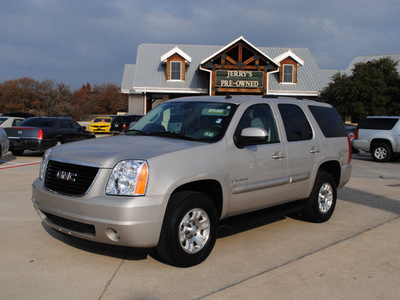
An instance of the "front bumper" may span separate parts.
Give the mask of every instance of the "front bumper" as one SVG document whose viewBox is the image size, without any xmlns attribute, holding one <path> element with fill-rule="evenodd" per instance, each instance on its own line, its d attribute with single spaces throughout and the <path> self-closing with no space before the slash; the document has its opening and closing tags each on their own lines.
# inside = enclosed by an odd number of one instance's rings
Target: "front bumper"
<svg viewBox="0 0 400 300">
<path fill-rule="evenodd" d="M 159 239 L 165 208 L 163 202 L 163 195 L 156 197 L 127 197 L 100 195 L 94 195 L 90 192 L 86 195 L 82 197 L 75 197 L 62 195 L 54 192 L 49 191 L 43 187 L 42 181 L 36 179 L 33 184 L 32 189 L 32 201 L 34 206 L 44 223 L 57 230 L 76 237 L 96 242 L 131 247 L 139 247 L 148 248 L 156 246 Z"/>
<path fill-rule="evenodd" d="M 108 126 L 89 126 L 89 132 L 96 133 L 110 133 L 110 128 L 112 127 Z"/>
</svg>

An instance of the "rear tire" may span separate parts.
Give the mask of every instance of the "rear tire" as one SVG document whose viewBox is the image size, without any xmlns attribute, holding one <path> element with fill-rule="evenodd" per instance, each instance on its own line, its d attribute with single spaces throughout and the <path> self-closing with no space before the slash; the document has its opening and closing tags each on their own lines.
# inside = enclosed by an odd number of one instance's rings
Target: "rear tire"
<svg viewBox="0 0 400 300">
<path fill-rule="evenodd" d="M 21 156 L 24 152 L 24 150 L 11 150 L 11 153 L 15 156 Z"/>
<path fill-rule="evenodd" d="M 310 195 L 306 200 L 302 212 L 303 218 L 311 222 L 320 223 L 328 221 L 332 215 L 334 211 L 336 205 L 337 195 L 337 190 L 336 183 L 332 175 L 325 171 L 319 171 L 317 174 L 313 189 Z"/>
<path fill-rule="evenodd" d="M 200 192 L 185 191 L 177 193 L 171 197 L 165 216 L 158 246 L 156 250 L 159 257 L 167 263 L 179 267 L 190 267 L 198 264 L 204 261 L 210 254 L 216 242 L 218 226 L 218 219 L 216 209 L 210 198 Z"/>
<path fill-rule="evenodd" d="M 393 153 L 391 149 L 388 145 L 384 143 L 381 143 L 376 145 L 372 148 L 371 155 L 372 159 L 378 162 L 387 162 L 391 160 Z"/>
</svg>

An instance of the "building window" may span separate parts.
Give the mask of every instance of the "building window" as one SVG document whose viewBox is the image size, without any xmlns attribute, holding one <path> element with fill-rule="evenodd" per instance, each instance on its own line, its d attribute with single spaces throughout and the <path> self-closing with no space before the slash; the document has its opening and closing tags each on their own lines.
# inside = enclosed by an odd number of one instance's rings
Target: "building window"
<svg viewBox="0 0 400 300">
<path fill-rule="evenodd" d="M 170 70 L 171 74 L 170 76 L 170 80 L 181 80 L 181 62 L 177 61 L 172 61 L 170 66 L 171 66 Z"/>
<path fill-rule="evenodd" d="M 294 66 L 292 65 L 283 65 L 283 82 L 286 83 L 293 83 Z"/>
</svg>

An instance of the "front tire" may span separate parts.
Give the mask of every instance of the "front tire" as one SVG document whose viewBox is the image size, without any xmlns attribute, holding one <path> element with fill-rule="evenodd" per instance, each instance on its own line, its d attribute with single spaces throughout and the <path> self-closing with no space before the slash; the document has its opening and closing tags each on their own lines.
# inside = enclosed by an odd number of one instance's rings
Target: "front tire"
<svg viewBox="0 0 400 300">
<path fill-rule="evenodd" d="M 210 198 L 203 194 L 198 192 L 186 191 L 181 191 L 172 196 L 166 212 L 160 237 L 159 243 L 156 250 L 160 258 L 169 264 L 180 267 L 188 267 L 196 265 L 204 261 L 210 254 L 215 244 L 217 235 L 218 225 L 218 219 L 216 209 Z"/>
<path fill-rule="evenodd" d="M 318 171 L 315 182 L 312 191 L 310 195 L 306 200 L 302 212 L 303 218 L 311 222 L 320 223 L 328 221 L 332 215 L 334 211 L 336 205 L 337 195 L 337 190 L 336 183 L 332 175 L 325 171 Z"/>
<path fill-rule="evenodd" d="M 393 153 L 391 149 L 388 145 L 384 143 L 381 143 L 374 146 L 371 152 L 371 156 L 373 159 L 374 160 L 378 162 L 387 162 L 391 160 Z"/>
</svg>

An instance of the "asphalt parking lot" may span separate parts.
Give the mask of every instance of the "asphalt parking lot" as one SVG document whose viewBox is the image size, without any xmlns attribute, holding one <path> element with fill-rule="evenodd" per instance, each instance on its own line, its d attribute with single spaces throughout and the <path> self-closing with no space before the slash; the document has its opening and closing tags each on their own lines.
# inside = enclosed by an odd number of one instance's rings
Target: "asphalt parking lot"
<svg viewBox="0 0 400 300">
<path fill-rule="evenodd" d="M 228 220 L 223 226 L 215 247 L 209 258 L 203 264 L 187 269 L 175 268 L 160 262 L 145 253 L 135 252 L 130 249 L 107 246 L 67 237 L 42 224 L 31 203 L 31 184 L 38 175 L 42 152 L 26 152 L 22 157 L 15 157 L 7 152 L 0 163 L 0 231 L 2 238 L 0 244 L 0 299 L 228 299 L 398 299 L 400 292 L 400 162 L 376 163 L 367 155 L 353 155 L 353 177 L 345 188 L 339 191 L 336 211 L 328 223 L 314 224 L 281 215 L 275 211 L 266 211 Z"/>
</svg>

